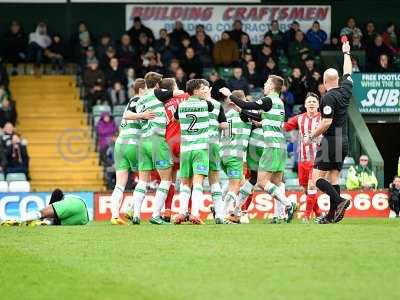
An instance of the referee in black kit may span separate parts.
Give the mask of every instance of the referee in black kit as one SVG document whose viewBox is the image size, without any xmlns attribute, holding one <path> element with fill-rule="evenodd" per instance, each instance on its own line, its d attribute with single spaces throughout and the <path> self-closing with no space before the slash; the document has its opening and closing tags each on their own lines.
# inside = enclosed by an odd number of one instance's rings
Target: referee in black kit
<svg viewBox="0 0 400 300">
<path fill-rule="evenodd" d="M 332 68 L 325 70 L 323 78 L 323 82 L 327 92 L 321 99 L 320 107 L 321 117 L 321 122 L 318 127 L 305 138 L 305 144 L 309 143 L 323 134 L 320 146 L 317 152 L 314 165 L 313 176 L 313 182 L 318 189 L 330 196 L 330 209 L 327 215 L 317 220 L 317 223 L 322 224 L 337 223 L 343 219 L 346 209 L 350 205 L 350 201 L 340 197 L 339 175 L 343 165 L 343 161 L 348 152 L 349 145 L 348 138 L 347 109 L 351 100 L 353 83 L 351 76 L 352 67 L 349 42 L 345 39 L 343 42 L 342 49 L 344 57 L 343 70 L 343 78 L 341 84 L 339 84 L 339 75 L 337 70 Z M 326 178 L 331 178 L 329 182 Z"/>
</svg>

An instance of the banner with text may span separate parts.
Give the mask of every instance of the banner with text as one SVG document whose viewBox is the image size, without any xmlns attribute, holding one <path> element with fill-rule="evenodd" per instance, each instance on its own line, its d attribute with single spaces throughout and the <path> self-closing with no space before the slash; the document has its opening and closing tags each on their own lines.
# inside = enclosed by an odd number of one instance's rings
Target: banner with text
<svg viewBox="0 0 400 300">
<path fill-rule="evenodd" d="M 399 99 L 400 93 L 400 73 L 354 73 L 352 76 L 354 83 L 353 94 L 358 104 L 359 112 L 366 114 L 396 114 L 400 113 L 400 103 Z"/>
<path fill-rule="evenodd" d="M 388 207 L 388 195 L 386 190 L 380 191 L 344 191 L 341 196 L 351 200 L 351 204 L 347 210 L 346 217 L 389 217 L 390 211 Z M 253 195 L 253 200 L 248 210 L 250 218 L 258 218 L 260 219 L 271 218 L 274 210 L 274 202 L 268 194 L 258 192 Z M 109 220 L 111 216 L 111 198 L 110 194 L 102 193 L 95 193 L 94 198 L 94 220 Z M 299 205 L 299 211 L 296 217 L 301 218 L 305 209 L 306 203 L 306 196 L 300 192 L 288 192 L 287 195 L 292 201 L 296 201 Z M 154 200 L 154 194 L 147 194 L 142 206 L 141 218 L 146 219 L 150 218 L 153 210 Z M 210 210 L 212 203 L 211 194 L 205 194 L 205 198 L 200 208 L 201 216 L 204 219 L 212 219 L 212 214 Z M 126 193 L 120 207 L 121 214 L 131 209 L 133 202 L 132 193 Z M 329 211 L 329 197 L 325 194 L 320 194 L 318 200 L 319 207 L 324 211 Z M 178 213 L 180 203 L 178 194 L 173 199 L 171 211 L 174 213 Z"/>
<path fill-rule="evenodd" d="M 41 192 L 35 193 L 0 193 L 0 220 L 13 219 L 18 219 L 25 214 L 30 211 L 43 209 L 50 201 L 51 193 Z M 68 193 L 74 195 L 75 195 L 83 199 L 87 207 L 90 220 L 93 220 L 93 192 L 78 192 L 76 193 Z"/>
<path fill-rule="evenodd" d="M 214 41 L 219 40 L 223 31 L 227 30 L 231 30 L 232 25 L 235 20 L 241 20 L 243 24 L 243 30 L 249 34 L 253 44 L 262 44 L 264 34 L 268 31 L 272 20 L 278 20 L 281 31 L 286 31 L 290 26 L 293 21 L 298 21 L 302 30 L 305 31 L 309 29 L 314 21 L 319 21 L 322 29 L 326 31 L 329 37 L 331 29 L 331 6 L 327 5 L 248 5 L 244 6 L 232 5 L 227 6 L 205 5 L 157 5 L 134 4 L 126 6 L 126 30 L 132 27 L 134 17 L 140 17 L 144 25 L 152 29 L 157 37 L 160 29 L 165 28 L 169 33 L 173 30 L 175 21 L 181 21 L 184 25 L 184 29 L 192 36 L 195 32 L 195 27 L 198 23 L 204 25 L 206 32 L 211 36 Z"/>
</svg>

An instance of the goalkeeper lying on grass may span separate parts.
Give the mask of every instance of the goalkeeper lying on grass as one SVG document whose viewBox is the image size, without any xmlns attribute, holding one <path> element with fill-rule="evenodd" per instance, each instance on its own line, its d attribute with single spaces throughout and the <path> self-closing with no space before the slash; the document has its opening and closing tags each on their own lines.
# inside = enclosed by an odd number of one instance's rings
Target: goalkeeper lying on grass
<svg viewBox="0 0 400 300">
<path fill-rule="evenodd" d="M 48 205 L 40 211 L 32 211 L 25 214 L 20 221 L 14 220 L 6 220 L 1 223 L 1 226 L 18 226 L 22 224 L 29 226 L 54 225 L 86 225 L 89 221 L 88 212 L 84 200 L 74 195 L 66 195 L 59 189 L 55 189 L 52 194 Z"/>
</svg>

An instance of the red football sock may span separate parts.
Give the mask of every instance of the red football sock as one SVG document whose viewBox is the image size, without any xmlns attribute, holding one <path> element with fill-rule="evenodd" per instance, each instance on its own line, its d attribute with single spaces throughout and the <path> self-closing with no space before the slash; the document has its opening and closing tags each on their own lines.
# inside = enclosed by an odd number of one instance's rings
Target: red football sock
<svg viewBox="0 0 400 300">
<path fill-rule="evenodd" d="M 247 211 L 252 201 L 252 194 L 250 194 L 242 205 L 241 210 L 243 211 Z"/>
<path fill-rule="evenodd" d="M 322 212 L 318 205 L 318 198 L 316 194 L 313 197 L 313 210 L 316 217 L 320 217 L 322 214 Z"/>
<path fill-rule="evenodd" d="M 168 192 L 167 197 L 165 201 L 165 209 L 169 209 L 170 210 L 172 205 L 172 201 L 176 190 L 174 184 L 171 184 Z"/>
<path fill-rule="evenodd" d="M 313 206 L 314 202 L 313 203 L 313 198 L 315 198 L 315 195 L 311 194 L 308 193 L 306 199 L 306 208 L 304 214 L 304 218 L 309 219 L 312 211 L 313 210 Z"/>
</svg>

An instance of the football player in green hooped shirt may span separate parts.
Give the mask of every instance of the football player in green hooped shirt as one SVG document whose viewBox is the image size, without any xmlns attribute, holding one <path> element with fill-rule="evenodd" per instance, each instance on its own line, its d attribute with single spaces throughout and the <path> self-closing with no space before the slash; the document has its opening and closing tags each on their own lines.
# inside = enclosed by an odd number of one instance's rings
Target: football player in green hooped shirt
<svg viewBox="0 0 400 300">
<path fill-rule="evenodd" d="M 282 181 L 286 158 L 286 144 L 283 132 L 284 112 L 284 105 L 279 96 L 283 85 L 283 78 L 274 75 L 270 75 L 264 86 L 264 97 L 254 102 L 246 102 L 237 97 L 233 96 L 230 90 L 226 88 L 220 89 L 220 92 L 241 108 L 243 113 L 250 118 L 256 121 L 261 121 L 265 144 L 265 148 L 259 162 L 257 178 L 257 185 L 273 197 L 274 197 L 284 205 L 288 215 L 287 220 L 289 223 L 292 219 L 296 208 L 296 204 L 292 202 L 286 197 Z M 247 180 L 245 184 L 240 190 L 241 195 L 250 195 L 255 187 Z M 261 115 L 253 113 L 247 110 L 256 110 L 261 111 Z M 239 200 L 237 205 L 242 205 Z"/>
<path fill-rule="evenodd" d="M 2 226 L 18 226 L 22 224 L 29 226 L 56 225 L 86 225 L 89 221 L 88 211 L 84 200 L 77 196 L 69 194 L 65 194 L 59 189 L 55 189 L 52 193 L 49 204 L 41 210 L 30 211 L 21 217 L 21 221 L 7 220 L 1 223 Z"/>
</svg>

